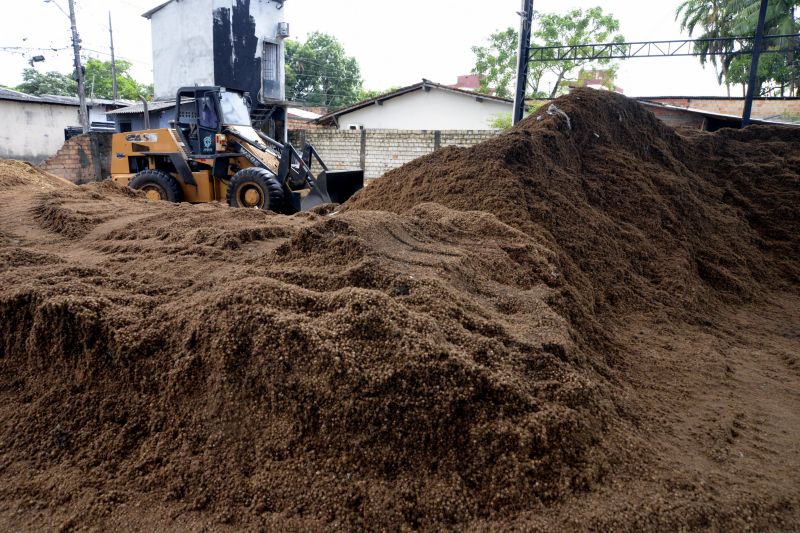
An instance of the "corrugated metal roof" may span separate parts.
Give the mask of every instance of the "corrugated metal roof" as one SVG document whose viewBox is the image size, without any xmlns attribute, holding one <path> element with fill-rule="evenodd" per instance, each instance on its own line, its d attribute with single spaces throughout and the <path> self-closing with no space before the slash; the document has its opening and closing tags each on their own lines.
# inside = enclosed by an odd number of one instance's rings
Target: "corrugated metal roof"
<svg viewBox="0 0 800 533">
<path fill-rule="evenodd" d="M 107 112 L 106 115 L 144 114 L 144 104 L 136 104 Z M 175 101 L 156 101 L 148 103 L 148 111 L 155 111 L 173 108 L 176 104 Z"/>
<path fill-rule="evenodd" d="M 10 89 L 0 88 L 0 100 L 10 100 L 30 102 L 42 102 L 41 98 Z"/>
<path fill-rule="evenodd" d="M 290 117 L 292 117 L 304 120 L 315 120 L 321 117 L 321 114 L 316 113 L 302 109 L 294 108 L 288 108 L 287 112 Z"/>
<path fill-rule="evenodd" d="M 10 100 L 27 102 L 59 105 L 80 106 L 79 98 L 70 96 L 48 95 L 36 96 L 5 88 L 0 88 L 0 100 Z M 116 101 L 96 98 L 90 99 L 86 101 L 90 107 L 99 105 L 108 106 L 125 106 L 133 102 L 125 100 L 120 100 Z"/>
</svg>

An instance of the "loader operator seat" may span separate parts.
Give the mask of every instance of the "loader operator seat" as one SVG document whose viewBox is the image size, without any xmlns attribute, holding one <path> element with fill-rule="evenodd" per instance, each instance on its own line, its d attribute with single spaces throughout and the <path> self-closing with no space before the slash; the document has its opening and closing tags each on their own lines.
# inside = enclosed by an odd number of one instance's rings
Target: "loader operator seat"
<svg viewBox="0 0 800 533">
<path fill-rule="evenodd" d="M 216 154 L 216 135 L 221 130 L 220 113 L 217 93 L 218 89 L 210 87 L 190 87 L 179 89 L 177 97 L 177 113 L 175 127 L 187 147 L 188 152 L 192 154 L 212 155 Z"/>
<path fill-rule="evenodd" d="M 216 101 L 214 97 L 209 94 L 198 99 L 198 105 L 199 115 L 197 133 L 196 137 L 199 149 L 196 153 L 200 153 L 208 155 L 215 153 L 216 139 L 216 133 L 220 131 L 220 124 Z"/>
<path fill-rule="evenodd" d="M 197 131 L 197 113 L 190 109 L 181 109 L 178 119 L 177 128 L 180 131 L 190 153 L 198 153 L 199 145 L 199 141 Z"/>
</svg>

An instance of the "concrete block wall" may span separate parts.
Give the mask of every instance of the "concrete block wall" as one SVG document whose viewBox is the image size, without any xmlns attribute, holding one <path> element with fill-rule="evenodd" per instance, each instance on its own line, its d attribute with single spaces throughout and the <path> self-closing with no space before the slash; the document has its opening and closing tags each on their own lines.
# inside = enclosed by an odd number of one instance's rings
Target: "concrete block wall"
<svg viewBox="0 0 800 533">
<path fill-rule="evenodd" d="M 86 183 L 94 181 L 100 181 L 109 177 L 110 169 L 111 134 L 101 133 L 91 133 L 74 137 L 64 143 L 61 149 L 52 157 L 40 165 L 42 169 L 56 175 L 78 184 Z"/>
<path fill-rule="evenodd" d="M 374 179 L 379 177 L 391 170 L 432 152 L 436 150 L 435 132 L 403 130 L 363 130 L 365 135 L 365 162 L 364 167 L 366 179 Z"/>
<path fill-rule="evenodd" d="M 493 130 L 465 130 L 431 131 L 401 130 L 351 130 L 318 129 L 290 131 L 290 140 L 299 150 L 306 141 L 314 146 L 328 166 L 334 170 L 364 168 L 366 179 L 376 179 L 391 170 L 446 146 L 453 146 L 469 147 L 494 137 L 501 132 Z"/>
</svg>

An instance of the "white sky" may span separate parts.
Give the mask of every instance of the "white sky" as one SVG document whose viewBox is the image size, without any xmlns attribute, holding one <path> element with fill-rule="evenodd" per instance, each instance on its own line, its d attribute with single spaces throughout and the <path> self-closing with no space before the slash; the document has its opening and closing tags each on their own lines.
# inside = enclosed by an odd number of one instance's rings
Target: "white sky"
<svg viewBox="0 0 800 533">
<path fill-rule="evenodd" d="M 322 31 L 336 36 L 360 63 L 366 88 L 379 90 L 418 82 L 424 77 L 444 84 L 455 83 L 457 75 L 469 73 L 475 64 L 470 46 L 484 43 L 487 37 L 496 30 L 519 25 L 520 0 L 287 0 L 285 8 L 293 39 L 302 39 L 311 31 Z M 141 82 L 152 83 L 151 35 L 148 21 L 140 15 L 163 0 L 76 0 L 79 31 L 85 48 L 84 56 L 109 60 L 108 13 L 110 9 L 114 22 L 117 57 L 133 61 L 133 75 Z M 696 57 L 682 58 L 632 59 L 622 62 L 617 82 L 629 96 L 682 95 L 724 95 L 726 90 L 717 84 L 712 66 L 702 69 Z M 587 8 L 599 5 L 620 19 L 622 33 L 628 41 L 677 39 L 683 37 L 673 15 L 680 0 L 646 1 L 620 0 L 534 0 L 535 9 L 542 12 L 563 12 L 576 7 Z M 69 20 L 56 6 L 43 0 L 0 0 L 0 47 L 20 47 L 67 48 L 70 44 Z M 0 84 L 14 86 L 21 81 L 20 73 L 27 65 L 26 56 L 42 54 L 48 59 L 36 65 L 39 70 L 68 72 L 71 68 L 71 49 L 10 52 L 0 49 Z M 66 10 L 68 0 L 53 0 Z"/>
</svg>

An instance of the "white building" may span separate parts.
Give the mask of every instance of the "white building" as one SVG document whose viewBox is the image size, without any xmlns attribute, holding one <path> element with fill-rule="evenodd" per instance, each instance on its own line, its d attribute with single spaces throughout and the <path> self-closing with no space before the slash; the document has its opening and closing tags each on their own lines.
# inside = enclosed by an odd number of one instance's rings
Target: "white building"
<svg viewBox="0 0 800 533">
<path fill-rule="evenodd" d="M 38 164 L 54 155 L 64 145 L 66 128 L 80 128 L 79 103 L 77 97 L 53 96 L 35 96 L 8 89 L 0 88 L 0 115 L 3 127 L 0 133 L 0 158 L 23 160 Z M 95 99 L 88 102 L 90 118 L 93 128 L 108 129 L 106 112 L 121 106 L 126 103 Z"/>
<path fill-rule="evenodd" d="M 321 117 L 317 123 L 336 127 L 341 130 L 358 129 L 442 130 L 485 130 L 492 129 L 491 123 L 501 116 L 511 114 L 513 106 L 512 100 L 441 85 L 427 80 L 356 104 Z"/>
<path fill-rule="evenodd" d="M 284 137 L 286 124 L 285 79 L 285 58 L 284 39 L 289 36 L 289 27 L 285 20 L 284 0 L 170 0 L 143 14 L 151 23 L 153 54 L 155 100 L 174 99 L 179 88 L 190 86 L 218 86 L 249 93 L 253 103 L 252 111 L 254 122 L 262 121 L 266 132 L 274 137 Z"/>
</svg>

